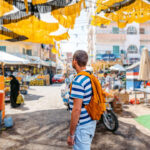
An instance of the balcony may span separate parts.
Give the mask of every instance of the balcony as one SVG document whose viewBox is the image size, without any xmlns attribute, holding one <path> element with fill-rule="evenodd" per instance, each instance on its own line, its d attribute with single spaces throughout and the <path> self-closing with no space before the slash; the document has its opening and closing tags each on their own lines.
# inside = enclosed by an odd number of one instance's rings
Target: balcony
<svg viewBox="0 0 150 150">
<path fill-rule="evenodd" d="M 140 41 L 143 42 L 150 42 L 150 34 L 140 34 Z"/>
<path fill-rule="evenodd" d="M 103 33 L 101 34 L 97 34 L 96 37 L 97 42 L 103 42 L 103 41 L 108 42 L 115 41 L 113 42 L 119 41 L 117 42 L 121 41 L 122 42 L 126 40 L 126 34 L 115 34 L 109 33 L 111 34 Z"/>
</svg>

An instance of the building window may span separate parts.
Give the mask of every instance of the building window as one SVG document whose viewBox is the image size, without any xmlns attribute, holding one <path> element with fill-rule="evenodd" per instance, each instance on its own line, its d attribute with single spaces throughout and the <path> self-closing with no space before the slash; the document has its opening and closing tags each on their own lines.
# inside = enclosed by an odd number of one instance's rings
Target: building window
<svg viewBox="0 0 150 150">
<path fill-rule="evenodd" d="M 128 26 L 127 33 L 128 34 L 137 34 L 137 31 L 135 27 L 134 26 L 130 26 L 129 28 Z"/>
<path fill-rule="evenodd" d="M 119 51 L 120 47 L 118 45 L 114 45 L 116 46 L 113 46 L 113 54 L 119 56 L 120 52 Z"/>
<path fill-rule="evenodd" d="M 121 50 L 121 54 L 126 54 L 126 51 L 125 50 Z"/>
<path fill-rule="evenodd" d="M 113 27 L 112 30 L 113 34 L 119 34 L 119 28 L 117 27 Z"/>
<path fill-rule="evenodd" d="M 26 54 L 26 51 L 24 47 L 23 50 L 23 54 Z"/>
<path fill-rule="evenodd" d="M 140 28 L 140 34 L 145 34 L 145 29 L 144 28 Z"/>
<path fill-rule="evenodd" d="M 28 49 L 27 48 L 26 53 L 27 55 L 32 56 L 32 50 Z"/>
<path fill-rule="evenodd" d="M 6 52 L 6 46 L 0 46 L 0 51 Z"/>
<path fill-rule="evenodd" d="M 129 54 L 134 54 L 138 53 L 138 50 L 137 46 L 133 45 L 130 45 L 127 50 Z"/>
</svg>

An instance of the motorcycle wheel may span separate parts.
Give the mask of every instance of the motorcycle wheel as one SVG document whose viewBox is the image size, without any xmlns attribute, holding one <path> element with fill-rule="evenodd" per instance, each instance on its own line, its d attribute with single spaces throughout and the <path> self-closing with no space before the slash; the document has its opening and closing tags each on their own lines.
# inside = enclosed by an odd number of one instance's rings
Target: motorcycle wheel
<svg viewBox="0 0 150 150">
<path fill-rule="evenodd" d="M 102 116 L 102 120 L 104 125 L 109 131 L 113 132 L 117 130 L 119 126 L 118 119 L 114 112 L 111 110 L 108 111 L 107 109 L 107 112 L 103 115 Z"/>
</svg>

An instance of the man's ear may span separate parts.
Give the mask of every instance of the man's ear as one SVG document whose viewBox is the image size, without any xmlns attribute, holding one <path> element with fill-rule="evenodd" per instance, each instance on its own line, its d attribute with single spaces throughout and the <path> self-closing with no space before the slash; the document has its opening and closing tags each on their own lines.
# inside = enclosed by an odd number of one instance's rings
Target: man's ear
<svg viewBox="0 0 150 150">
<path fill-rule="evenodd" d="M 77 61 L 74 59 L 73 61 L 76 66 L 77 62 Z"/>
</svg>

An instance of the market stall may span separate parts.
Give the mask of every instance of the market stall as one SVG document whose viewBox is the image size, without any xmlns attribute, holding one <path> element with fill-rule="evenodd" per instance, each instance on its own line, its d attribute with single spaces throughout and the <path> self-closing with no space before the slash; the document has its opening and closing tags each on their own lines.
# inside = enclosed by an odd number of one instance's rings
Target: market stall
<svg viewBox="0 0 150 150">
<path fill-rule="evenodd" d="M 18 65 L 27 64 L 25 65 L 29 64 L 29 61 L 25 59 L 21 58 L 18 57 L 5 52 L 0 52 L 0 61 L 2 64 L 3 76 L 5 71 L 5 70 L 4 66 L 5 68 L 5 65 Z M 6 102 L 8 100 L 10 100 L 10 78 L 8 77 L 4 77 L 4 81 L 5 89 L 4 87 L 5 93 L 5 98 Z M 14 74 L 17 78 L 20 84 L 20 92 L 23 94 L 27 94 L 27 89 L 28 89 L 26 85 L 21 81 L 23 81 L 22 77 L 17 74 L 14 73 Z"/>
<path fill-rule="evenodd" d="M 33 77 L 32 75 L 30 82 L 30 86 L 39 86 L 50 85 L 50 79 L 49 75 L 34 75 Z"/>
</svg>

